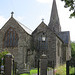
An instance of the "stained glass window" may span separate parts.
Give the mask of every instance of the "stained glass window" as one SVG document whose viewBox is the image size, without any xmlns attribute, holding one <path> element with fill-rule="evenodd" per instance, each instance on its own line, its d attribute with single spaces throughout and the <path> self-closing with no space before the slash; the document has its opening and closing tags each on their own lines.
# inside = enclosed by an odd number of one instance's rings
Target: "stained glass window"
<svg viewBox="0 0 75 75">
<path fill-rule="evenodd" d="M 17 34 L 15 30 L 13 28 L 9 28 L 5 34 L 4 38 L 3 42 L 4 40 L 4 44 L 3 47 L 17 47 L 18 45 L 18 39 L 19 39 Z"/>
</svg>

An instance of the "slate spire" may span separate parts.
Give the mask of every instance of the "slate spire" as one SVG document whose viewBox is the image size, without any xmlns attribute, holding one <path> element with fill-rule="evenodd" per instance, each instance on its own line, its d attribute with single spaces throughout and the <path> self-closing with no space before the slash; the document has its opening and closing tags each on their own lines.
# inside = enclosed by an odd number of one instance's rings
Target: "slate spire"
<svg viewBox="0 0 75 75">
<path fill-rule="evenodd" d="M 57 1 L 53 0 L 53 2 L 51 14 L 50 21 L 48 26 L 55 32 L 60 32 L 61 30 L 61 28 L 59 20 L 57 8 L 56 2 Z"/>
</svg>

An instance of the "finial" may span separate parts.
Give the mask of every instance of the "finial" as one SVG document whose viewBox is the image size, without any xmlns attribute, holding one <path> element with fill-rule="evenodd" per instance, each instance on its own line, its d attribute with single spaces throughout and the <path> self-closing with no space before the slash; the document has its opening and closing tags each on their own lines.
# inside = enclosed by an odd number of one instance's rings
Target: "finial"
<svg viewBox="0 0 75 75">
<path fill-rule="evenodd" d="M 46 56 L 47 55 L 43 52 L 42 56 Z"/>
<path fill-rule="evenodd" d="M 44 21 L 43 17 L 42 19 L 41 19 L 43 23 Z"/>
<path fill-rule="evenodd" d="M 12 10 L 11 15 L 12 18 L 14 13 L 14 12 Z"/>
</svg>

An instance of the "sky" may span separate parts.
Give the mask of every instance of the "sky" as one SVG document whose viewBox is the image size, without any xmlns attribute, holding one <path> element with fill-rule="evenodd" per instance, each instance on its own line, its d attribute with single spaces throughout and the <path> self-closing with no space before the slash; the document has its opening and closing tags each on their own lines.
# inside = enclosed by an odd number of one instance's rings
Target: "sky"
<svg viewBox="0 0 75 75">
<path fill-rule="evenodd" d="M 51 11 L 53 0 L 1 0 L 0 3 L 0 27 L 1 29 L 3 25 L 8 21 L 11 16 L 11 12 L 13 11 L 14 13 L 13 17 L 20 22 L 26 26 L 33 31 L 37 28 L 37 27 L 42 21 L 43 18 L 44 20 L 44 21 L 48 26 L 48 24 L 50 20 Z M 63 2 L 60 0 L 56 0 L 58 12 L 59 17 L 60 21 L 60 23 L 62 31 L 70 31 L 70 35 L 71 41 L 75 41 L 75 18 L 70 19 L 69 17 L 71 12 L 70 12 L 68 8 L 64 8 L 64 2 Z"/>
</svg>

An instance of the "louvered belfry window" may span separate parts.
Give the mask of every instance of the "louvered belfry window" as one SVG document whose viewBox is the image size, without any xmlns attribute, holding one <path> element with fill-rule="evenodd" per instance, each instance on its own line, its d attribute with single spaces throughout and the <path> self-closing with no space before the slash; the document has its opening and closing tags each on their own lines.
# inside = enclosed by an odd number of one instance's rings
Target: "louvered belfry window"
<svg viewBox="0 0 75 75">
<path fill-rule="evenodd" d="M 2 47 L 17 47 L 18 45 L 18 36 L 15 30 L 13 29 L 15 28 L 9 28 L 5 34 L 4 39 L 4 46 Z"/>
</svg>

